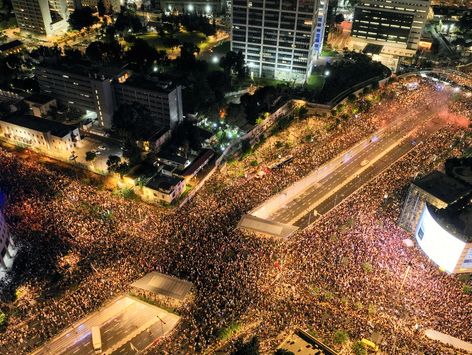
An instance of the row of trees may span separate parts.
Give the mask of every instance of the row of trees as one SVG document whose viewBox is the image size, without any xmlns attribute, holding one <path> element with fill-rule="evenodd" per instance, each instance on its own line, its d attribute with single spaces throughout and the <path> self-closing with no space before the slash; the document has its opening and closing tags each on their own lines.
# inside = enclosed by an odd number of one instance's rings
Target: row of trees
<svg viewBox="0 0 472 355">
<path fill-rule="evenodd" d="M 380 62 L 372 61 L 370 57 L 361 53 L 349 52 L 345 54 L 343 59 L 332 63 L 327 63 L 325 71 L 327 73 L 323 87 L 317 98 L 317 101 L 322 102 L 327 102 L 335 97 L 344 88 L 348 88 L 372 78 L 380 76 L 385 77 L 390 74 L 390 70 L 381 64 Z"/>
<path fill-rule="evenodd" d="M 158 31 L 163 31 L 167 33 L 174 34 L 180 31 L 180 26 L 183 26 L 186 30 L 190 32 L 194 31 L 203 33 L 207 36 L 214 35 L 216 32 L 216 26 L 214 18 L 210 24 L 210 20 L 206 17 L 195 14 L 182 14 L 176 15 L 172 14 L 167 16 L 165 14 L 162 18 L 162 24 Z"/>
</svg>

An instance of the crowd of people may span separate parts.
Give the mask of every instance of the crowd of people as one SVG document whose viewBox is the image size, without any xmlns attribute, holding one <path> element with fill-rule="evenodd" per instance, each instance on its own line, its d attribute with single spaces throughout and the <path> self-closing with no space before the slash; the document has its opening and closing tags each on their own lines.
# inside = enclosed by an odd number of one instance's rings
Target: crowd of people
<svg viewBox="0 0 472 355">
<path fill-rule="evenodd" d="M 421 352 L 446 353 L 451 351 L 427 339 L 417 331 L 418 327 L 431 327 L 468 341 L 472 340 L 470 297 L 463 293 L 461 281 L 436 269 L 418 248 L 407 248 L 401 241 L 409 236 L 396 225 L 406 187 L 415 175 L 427 173 L 447 157 L 460 154 L 470 142 L 463 140 L 451 147 L 451 142 L 462 135 L 463 127 L 444 123 L 439 130 L 410 153 L 308 228 L 294 235 L 286 242 L 260 238 L 235 228 L 242 214 L 373 132 L 427 99 L 434 103 L 435 95 L 449 95 L 435 90 L 432 85 L 424 80 L 416 91 L 407 91 L 401 81 L 383 89 L 387 97 L 368 111 L 346 121 L 335 130 L 319 132 L 310 143 L 298 145 L 292 149 L 293 160 L 259 179 L 242 177 L 228 181 L 224 173 L 216 174 L 202 191 L 186 206 L 178 210 L 158 208 L 118 197 L 49 164 L 43 164 L 33 155 L 18 159 L 17 154 L 0 150 L 0 189 L 7 197 L 5 214 L 19 249 L 13 269 L 0 291 L 0 309 L 9 316 L 7 326 L 0 330 L 0 348 L 7 353 L 26 353 L 119 294 L 127 291 L 130 283 L 150 271 L 156 270 L 194 282 L 196 290 L 195 301 L 184 309 L 178 331 L 150 351 L 177 354 L 199 353 L 215 344 L 222 329 L 232 322 L 238 322 L 260 338 L 262 350 L 269 353 L 281 342 L 279 335 L 299 327 L 313 329 L 325 342 L 332 343 L 333 332 L 342 329 L 354 340 L 370 336 L 375 329 L 384 336 L 382 349 L 388 352 L 403 353 Z M 413 269 L 401 293 L 399 286 L 409 262 Z"/>
</svg>

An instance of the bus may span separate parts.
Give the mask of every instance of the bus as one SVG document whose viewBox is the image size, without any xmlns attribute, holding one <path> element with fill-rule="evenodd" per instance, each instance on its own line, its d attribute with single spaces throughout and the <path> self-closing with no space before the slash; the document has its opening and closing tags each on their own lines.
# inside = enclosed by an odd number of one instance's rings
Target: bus
<svg viewBox="0 0 472 355">
<path fill-rule="evenodd" d="M 94 351 L 97 354 L 101 354 L 102 352 L 102 345 L 100 329 L 98 326 L 95 326 L 91 328 L 92 339 L 92 343 Z"/>
</svg>

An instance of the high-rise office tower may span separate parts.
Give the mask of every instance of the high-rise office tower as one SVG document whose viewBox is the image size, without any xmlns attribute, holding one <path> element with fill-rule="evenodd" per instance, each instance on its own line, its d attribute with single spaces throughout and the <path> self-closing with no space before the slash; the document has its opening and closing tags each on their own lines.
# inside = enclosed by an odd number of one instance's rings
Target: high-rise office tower
<svg viewBox="0 0 472 355">
<path fill-rule="evenodd" d="M 67 29 L 68 25 L 67 21 L 68 17 L 67 0 L 13 0 L 12 3 L 15 15 L 19 26 L 21 30 L 41 35 L 53 35 L 59 32 Z"/>
<path fill-rule="evenodd" d="M 252 75 L 292 81 L 293 80 L 301 82 L 305 81 L 310 73 L 313 61 L 317 58 L 322 48 L 328 0 L 234 0 L 232 6 L 232 28 L 231 49 L 236 52 L 243 51 L 246 63 Z"/>
<path fill-rule="evenodd" d="M 430 3 L 431 0 L 361 0 L 355 8 L 354 19 L 351 32 L 354 49 L 363 51 L 374 56 L 392 69 L 396 69 L 399 57 L 413 57 L 416 51 L 426 21 Z"/>
</svg>

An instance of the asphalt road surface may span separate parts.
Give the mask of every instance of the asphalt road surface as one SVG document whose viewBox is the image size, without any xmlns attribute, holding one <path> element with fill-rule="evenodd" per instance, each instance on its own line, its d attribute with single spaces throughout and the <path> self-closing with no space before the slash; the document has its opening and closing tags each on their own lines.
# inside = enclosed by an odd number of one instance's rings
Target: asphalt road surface
<svg viewBox="0 0 472 355">
<path fill-rule="evenodd" d="M 438 116 L 439 111 L 444 109 L 447 98 L 444 94 L 434 93 L 427 102 L 417 104 L 414 109 L 410 108 L 405 108 L 396 112 L 397 119 L 388 127 L 369 138 L 362 144 L 357 145 L 321 167 L 282 192 L 277 197 L 270 200 L 255 210 L 252 214 L 273 221 L 303 227 L 313 222 L 318 216 L 327 212 L 348 196 L 388 167 L 445 124 Z"/>
<path fill-rule="evenodd" d="M 71 355 L 94 354 L 91 336 L 91 327 L 100 326 L 103 353 L 109 354 L 114 353 L 131 354 L 143 350 L 173 329 L 179 320 L 178 316 L 156 307 L 129 297 L 124 297 L 86 319 L 74 325 L 33 354 L 64 354 Z"/>
</svg>

